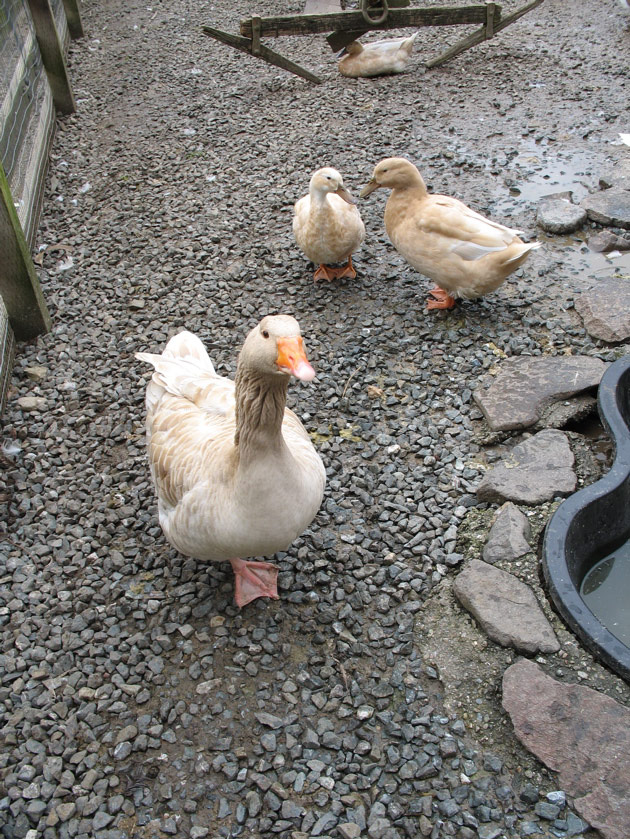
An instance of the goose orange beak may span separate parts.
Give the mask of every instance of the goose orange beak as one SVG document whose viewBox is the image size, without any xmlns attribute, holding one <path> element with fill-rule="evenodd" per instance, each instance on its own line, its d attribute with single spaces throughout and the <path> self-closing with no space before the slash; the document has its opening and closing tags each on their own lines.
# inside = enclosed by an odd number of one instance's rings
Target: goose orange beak
<svg viewBox="0 0 630 839">
<path fill-rule="evenodd" d="M 315 376 L 315 371 L 308 361 L 303 346 L 303 337 L 277 338 L 277 356 L 276 363 L 279 371 L 290 374 L 303 381 L 312 381 Z"/>
</svg>

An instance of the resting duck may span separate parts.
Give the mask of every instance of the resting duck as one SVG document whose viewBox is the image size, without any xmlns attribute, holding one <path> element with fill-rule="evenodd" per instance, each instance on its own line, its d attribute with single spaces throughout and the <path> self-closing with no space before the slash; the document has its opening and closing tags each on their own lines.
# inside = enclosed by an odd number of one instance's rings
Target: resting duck
<svg viewBox="0 0 630 839">
<path fill-rule="evenodd" d="M 530 251 L 541 246 L 539 242 L 525 243 L 519 238 L 519 232 L 492 221 L 475 212 L 453 197 L 429 193 L 417 168 L 408 160 L 401 158 L 387 158 L 378 163 L 369 182 L 361 191 L 360 197 L 365 197 L 380 187 L 391 188 L 392 192 L 387 201 L 384 215 L 385 227 L 394 247 L 413 267 L 436 283 L 427 305 L 427 309 L 451 309 L 458 298 L 474 299 L 495 290 L 527 257 Z"/>
<path fill-rule="evenodd" d="M 339 53 L 342 57 L 338 64 L 338 68 L 341 74 L 348 77 L 371 77 L 381 75 L 400 73 L 404 71 L 411 55 L 418 32 L 409 37 L 383 40 L 362 44 L 357 41 L 352 42 Z"/>
<path fill-rule="evenodd" d="M 290 376 L 309 382 L 316 374 L 306 357 L 298 323 L 292 316 L 267 316 L 248 334 L 239 357 L 235 381 L 218 375 L 200 339 L 185 330 L 169 340 L 162 354 L 136 353 L 136 357 L 156 368 L 146 391 L 148 453 L 151 472 L 156 491 L 160 524 L 168 541 L 181 553 L 205 561 L 230 561 L 235 575 L 235 601 L 240 608 L 258 597 L 277 598 L 277 568 L 269 562 L 248 561 L 245 557 L 266 556 L 285 549 L 311 523 L 321 504 L 325 483 L 325 469 L 298 417 L 285 406 Z"/>
<path fill-rule="evenodd" d="M 309 193 L 298 200 L 294 207 L 293 230 L 296 242 L 307 258 L 319 266 L 314 274 L 314 280 L 325 279 L 329 281 L 343 277 L 356 278 L 356 272 L 352 264 L 352 253 L 358 249 L 365 237 L 365 228 L 354 199 L 345 188 L 341 174 L 332 167 L 324 167 L 315 172 L 310 180 Z M 343 260 L 347 263 L 342 267 L 334 268 L 329 265 Z"/>
</svg>

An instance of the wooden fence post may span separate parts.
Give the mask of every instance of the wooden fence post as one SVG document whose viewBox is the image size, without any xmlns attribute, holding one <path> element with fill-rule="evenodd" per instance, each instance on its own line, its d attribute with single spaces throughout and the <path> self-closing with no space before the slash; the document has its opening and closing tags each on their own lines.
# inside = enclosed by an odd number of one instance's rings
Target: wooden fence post
<svg viewBox="0 0 630 839">
<path fill-rule="evenodd" d="M 74 113 L 76 108 L 65 61 L 63 48 L 60 42 L 49 0 L 28 0 L 42 59 L 47 75 L 56 108 L 64 114 Z"/>
<path fill-rule="evenodd" d="M 63 0 L 68 27 L 69 32 L 72 39 L 77 39 L 84 36 L 84 32 L 81 19 L 80 0 Z"/>
<path fill-rule="evenodd" d="M 2 165 L 0 162 L 0 253 L 3 257 L 0 261 L 0 295 L 2 296 L 13 332 L 17 340 L 27 340 L 50 330 L 51 320 L 23 231 L 16 211 L 8 182 Z"/>
</svg>

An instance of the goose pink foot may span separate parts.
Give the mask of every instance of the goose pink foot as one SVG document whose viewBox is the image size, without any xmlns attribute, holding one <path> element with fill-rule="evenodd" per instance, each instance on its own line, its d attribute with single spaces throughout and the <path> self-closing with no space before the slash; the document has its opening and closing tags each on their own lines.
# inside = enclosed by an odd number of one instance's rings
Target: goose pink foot
<svg viewBox="0 0 630 839">
<path fill-rule="evenodd" d="M 237 606 L 241 608 L 259 597 L 269 597 L 278 600 L 277 583 L 278 568 L 270 563 L 244 560 L 237 558 L 230 560 L 235 576 L 235 601 Z"/>
</svg>

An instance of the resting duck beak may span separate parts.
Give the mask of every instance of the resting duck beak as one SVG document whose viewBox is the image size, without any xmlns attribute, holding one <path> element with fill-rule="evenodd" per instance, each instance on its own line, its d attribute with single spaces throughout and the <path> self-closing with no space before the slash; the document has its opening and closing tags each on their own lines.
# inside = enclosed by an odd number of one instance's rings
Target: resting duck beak
<svg viewBox="0 0 630 839">
<path fill-rule="evenodd" d="M 279 371 L 290 374 L 303 381 L 309 382 L 313 380 L 316 374 L 314 369 L 309 363 L 304 350 L 302 337 L 277 338 L 277 356 L 276 363 Z"/>
<path fill-rule="evenodd" d="M 359 195 L 360 198 L 364 198 L 371 194 L 374 191 L 380 187 L 380 184 L 373 177 L 363 188 L 360 192 Z"/>
</svg>

